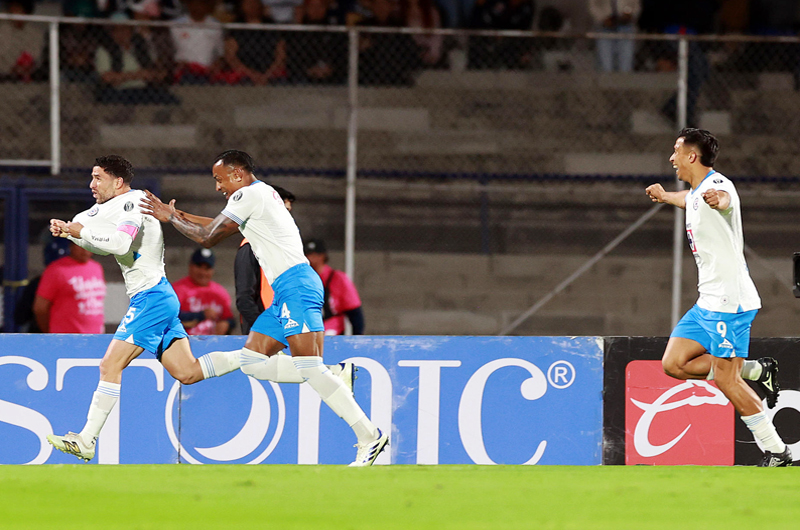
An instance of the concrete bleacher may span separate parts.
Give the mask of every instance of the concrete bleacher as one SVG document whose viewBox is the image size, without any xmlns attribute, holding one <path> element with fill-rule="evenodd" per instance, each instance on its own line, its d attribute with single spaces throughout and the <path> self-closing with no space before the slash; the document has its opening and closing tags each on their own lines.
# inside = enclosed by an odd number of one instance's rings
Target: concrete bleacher
<svg viewBox="0 0 800 530">
<path fill-rule="evenodd" d="M 359 89 L 359 166 L 364 169 L 408 169 L 430 171 L 626 174 L 647 169 L 653 173 L 666 172 L 674 126 L 658 114 L 662 104 L 675 90 L 676 74 L 613 74 L 498 71 L 422 71 L 414 88 L 368 87 Z M 272 166 L 291 167 L 342 168 L 346 160 L 347 96 L 346 87 L 271 86 L 267 87 L 177 86 L 169 89 L 182 100 L 180 105 L 97 105 L 89 85 L 62 83 L 63 166 L 83 166 L 101 149 L 124 150 L 141 166 L 176 167 L 201 165 L 222 146 L 242 145 Z M 703 88 L 699 105 L 699 123 L 725 139 L 726 165 L 729 174 L 772 174 L 796 167 L 791 133 L 800 129 L 800 95 L 794 91 L 790 74 L 724 74 L 717 74 Z M 49 155 L 48 94 L 46 85 L 0 84 L 0 98 L 10 108 L 0 116 L 0 130 L 10 138 L 7 158 L 23 158 L 26 149 L 44 159 Z M 769 159 L 755 159 L 764 143 L 771 145 Z M 628 158 L 598 156 L 617 153 Z"/>
<path fill-rule="evenodd" d="M 358 187 L 356 281 L 363 298 L 369 333 L 494 334 L 501 330 L 648 209 L 640 183 L 492 183 L 488 196 L 492 255 L 482 255 L 479 210 L 482 188 L 474 182 L 381 181 L 365 179 Z M 456 172 L 657 175 L 669 182 L 674 128 L 659 115 L 660 105 L 674 92 L 675 74 L 596 75 L 587 73 L 430 71 L 422 74 L 413 88 L 366 88 L 359 90 L 359 168 L 370 169 Z M 87 168 L 99 153 L 121 152 L 141 167 L 208 167 L 218 151 L 234 146 L 251 152 L 263 166 L 343 169 L 346 162 L 347 91 L 342 87 L 173 87 L 181 106 L 98 106 L 85 86 L 65 83 L 62 112 L 64 166 Z M 669 333 L 672 216 L 665 211 L 528 321 L 518 333 L 656 335 Z M 725 75 L 708 85 L 700 100 L 700 124 L 718 133 L 722 141 L 721 170 L 729 175 L 780 176 L 800 174 L 794 137 L 800 128 L 800 97 L 784 74 Z M 791 252 L 800 247 L 795 191 L 783 185 L 742 186 L 747 240 L 789 281 Z M 341 249 L 344 218 L 344 181 L 271 175 L 270 179 L 298 195 L 295 216 L 304 236 L 326 238 L 332 248 Z M 25 152 L 49 156 L 46 85 L 0 85 L 0 101 L 12 101 L 13 111 L 0 113 L 0 129 L 10 158 L 23 158 Z M 753 331 L 762 335 L 796 335 L 797 307 L 773 273 L 750 263 L 766 305 Z M 209 175 L 174 175 L 164 172 L 162 197 L 178 199 L 179 207 L 203 215 L 216 215 L 224 205 Z M 166 231 L 168 274 L 173 281 L 184 275 L 192 244 L 169 227 Z M 218 280 L 233 293 L 232 264 L 237 241 L 228 241 L 218 251 Z M 695 267 L 688 258 L 684 267 L 684 308 L 694 300 Z M 103 259 L 110 282 L 122 280 L 113 261 Z M 342 252 L 332 252 L 333 265 L 343 266 Z M 31 271 L 37 270 L 36 247 L 31 248 Z M 48 211 L 31 213 L 45 221 Z"/>
</svg>

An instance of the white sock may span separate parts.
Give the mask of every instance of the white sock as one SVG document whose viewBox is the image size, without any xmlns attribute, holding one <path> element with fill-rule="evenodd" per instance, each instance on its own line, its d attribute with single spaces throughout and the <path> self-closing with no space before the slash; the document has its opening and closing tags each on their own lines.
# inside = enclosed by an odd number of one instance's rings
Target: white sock
<svg viewBox="0 0 800 530">
<path fill-rule="evenodd" d="M 121 385 L 122 384 L 100 381 L 96 390 L 93 394 L 93 396 L 87 416 L 87 421 L 80 434 L 86 444 L 90 444 L 92 440 L 97 438 L 109 414 L 116 404 L 119 398 Z"/>
<path fill-rule="evenodd" d="M 376 428 L 356 402 L 352 394 L 344 384 L 341 379 L 333 375 L 329 369 L 322 363 L 322 358 L 318 356 L 291 357 L 299 372 L 308 383 L 319 395 L 322 400 L 338 415 L 348 423 L 354 431 L 360 443 L 366 443 L 374 441 L 379 436 Z"/>
<path fill-rule="evenodd" d="M 763 368 L 761 364 L 756 360 L 744 360 L 744 361 L 741 373 L 742 378 L 746 380 L 751 380 L 756 381 L 762 374 Z"/>
<path fill-rule="evenodd" d="M 302 383 L 305 381 L 296 368 L 292 361 L 292 357 L 286 355 L 281 352 L 269 357 L 246 348 L 242 348 L 240 356 L 241 370 L 245 374 L 260 380 L 265 380 L 282 383 Z"/>
<path fill-rule="evenodd" d="M 219 351 L 209 353 L 198 358 L 203 373 L 204 379 L 221 376 L 236 370 L 240 368 L 240 359 L 239 361 L 240 350 L 236 350 L 227 352 Z"/>
<path fill-rule="evenodd" d="M 764 411 L 753 415 L 741 417 L 753 434 L 761 443 L 765 450 L 775 454 L 780 454 L 786 449 L 786 445 L 781 439 L 772 423 L 769 419 Z"/>
<path fill-rule="evenodd" d="M 243 347 L 240 357 L 241 368 L 242 372 L 255 378 L 261 380 L 266 380 L 281 383 L 303 383 L 305 380 L 295 366 L 291 357 L 281 351 L 270 357 L 263 355 Z M 338 375 L 342 369 L 341 365 L 336 364 L 327 367 L 332 371 L 333 375 Z"/>
</svg>

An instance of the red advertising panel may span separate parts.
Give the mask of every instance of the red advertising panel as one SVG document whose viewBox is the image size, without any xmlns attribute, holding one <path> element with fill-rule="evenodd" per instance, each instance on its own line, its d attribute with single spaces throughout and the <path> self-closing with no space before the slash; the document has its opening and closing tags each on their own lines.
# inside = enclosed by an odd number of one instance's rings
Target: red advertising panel
<svg viewBox="0 0 800 530">
<path fill-rule="evenodd" d="M 653 465 L 734 465 L 734 444 L 735 410 L 731 403 L 712 382 L 701 380 L 680 381 L 663 374 L 660 360 L 631 361 L 626 368 L 625 421 L 625 460 L 628 465 L 644 464 Z"/>
</svg>

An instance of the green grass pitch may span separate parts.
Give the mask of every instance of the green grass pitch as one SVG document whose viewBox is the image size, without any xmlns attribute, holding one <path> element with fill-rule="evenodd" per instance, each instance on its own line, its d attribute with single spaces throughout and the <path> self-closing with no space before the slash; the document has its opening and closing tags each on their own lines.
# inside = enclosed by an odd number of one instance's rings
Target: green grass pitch
<svg viewBox="0 0 800 530">
<path fill-rule="evenodd" d="M 762 469 L 745 467 L 503 466 L 378 466 L 358 469 L 341 466 L 263 465 L 255 466 L 219 465 L 194 466 L 190 465 L 44 465 L 40 466 L 0 466 L 0 529 L 202 529 L 217 528 L 422 530 L 427 529 L 720 529 L 795 528 L 800 522 L 800 471 L 794 468 Z"/>
</svg>

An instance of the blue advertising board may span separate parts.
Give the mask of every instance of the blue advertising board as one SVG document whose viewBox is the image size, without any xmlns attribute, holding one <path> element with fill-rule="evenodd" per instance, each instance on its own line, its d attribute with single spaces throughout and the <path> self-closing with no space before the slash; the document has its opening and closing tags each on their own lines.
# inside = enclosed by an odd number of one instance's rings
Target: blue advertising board
<svg viewBox="0 0 800 530">
<path fill-rule="evenodd" d="M 334 363 L 349 360 L 358 365 L 355 399 L 380 428 L 391 433 L 391 449 L 379 457 L 377 464 L 541 464 L 592 465 L 601 464 L 602 433 L 603 339 L 595 337 L 362 337 L 325 337 L 325 362 Z M 124 372 L 120 399 L 100 435 L 95 463 L 254 463 L 346 464 L 353 460 L 355 437 L 351 429 L 324 405 L 308 385 L 258 381 L 238 372 L 185 387 L 176 382 L 147 351 Z M 0 440 L 12 440 L 15 452 L 0 452 L 0 464 L 74 463 L 77 459 L 53 450 L 44 439 L 47 434 L 81 430 L 97 380 L 99 362 L 111 338 L 107 335 L 5 335 L 0 335 Z M 245 338 L 239 336 L 190 338 L 194 355 L 242 348 Z"/>
</svg>

